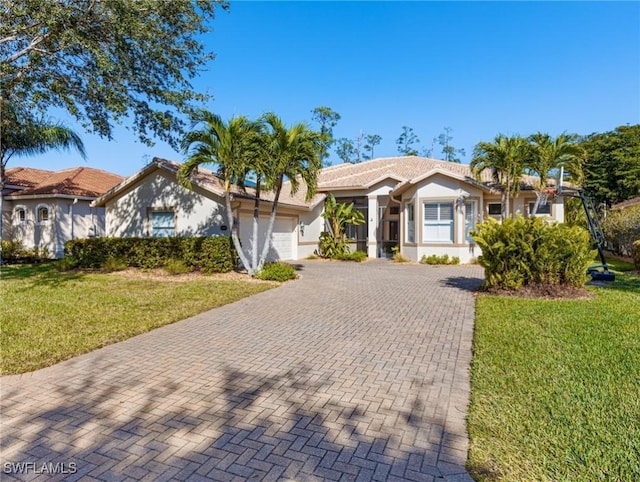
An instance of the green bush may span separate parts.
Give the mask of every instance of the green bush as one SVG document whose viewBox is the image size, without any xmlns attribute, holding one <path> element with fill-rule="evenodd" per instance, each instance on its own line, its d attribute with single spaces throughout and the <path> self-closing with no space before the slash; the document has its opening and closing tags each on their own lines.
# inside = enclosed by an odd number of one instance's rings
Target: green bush
<svg viewBox="0 0 640 482">
<path fill-rule="evenodd" d="M 636 269 L 640 270 L 640 239 L 637 239 L 632 245 L 632 256 L 634 264 Z"/>
<path fill-rule="evenodd" d="M 616 254 L 624 256 L 632 256 L 632 245 L 635 241 L 640 239 L 640 205 L 630 207 L 620 210 L 613 210 L 609 212 L 606 218 L 603 222 L 603 230 L 610 249 Z"/>
<path fill-rule="evenodd" d="M 168 274 L 172 275 L 176 275 L 185 274 L 193 271 L 193 268 L 189 266 L 186 262 L 180 259 L 174 259 L 176 258 L 170 260 L 165 264 L 164 269 Z"/>
<path fill-rule="evenodd" d="M 107 273 L 126 270 L 128 266 L 124 258 L 121 257 L 109 256 L 101 268 L 103 272 Z"/>
<path fill-rule="evenodd" d="M 12 263 L 38 263 L 50 259 L 50 254 L 47 247 L 38 248 L 37 246 L 32 248 L 24 249 L 19 241 L 12 241 L 2 240 L 2 258 L 3 262 Z"/>
<path fill-rule="evenodd" d="M 234 250 L 230 237 L 226 236 L 203 238 L 99 238 L 73 240 L 65 243 L 65 256 L 81 268 L 102 268 L 110 257 L 124 260 L 126 266 L 142 268 L 161 268 L 173 259 L 181 260 L 188 267 L 208 273 L 217 272 L 229 272 L 237 267 L 237 256 Z"/>
<path fill-rule="evenodd" d="M 586 269 L 594 257 L 589 232 L 578 226 L 568 226 L 564 224 L 546 224 L 542 219 L 537 217 L 525 219 L 519 217 L 515 219 L 506 219 L 500 225 L 496 220 L 490 219 L 479 225 L 473 234 L 473 238 L 482 251 L 482 255 L 478 257 L 478 263 L 485 268 L 485 289 L 495 289 L 516 290 L 524 286 L 540 284 L 549 285 L 565 285 L 577 287 L 583 286 L 587 280 Z"/>
<path fill-rule="evenodd" d="M 458 265 L 460 262 L 460 258 L 456 256 L 450 258 L 447 254 L 442 255 L 438 256 L 438 255 L 433 254 L 428 256 L 427 255 L 423 255 L 420 261 L 422 264 L 435 265 Z"/>
<path fill-rule="evenodd" d="M 333 258 L 342 261 L 347 261 L 362 262 L 368 258 L 367 253 L 362 251 L 355 251 L 353 252 L 349 252 L 337 255 Z"/>
<path fill-rule="evenodd" d="M 270 263 L 266 263 L 256 275 L 257 279 L 282 282 L 297 278 L 297 275 L 293 266 L 283 262 L 272 262 Z"/>
<path fill-rule="evenodd" d="M 1 244 L 2 250 L 2 258 L 3 262 L 12 262 L 18 259 L 20 254 L 23 250 L 20 242 L 16 241 L 12 241 L 2 240 Z"/>
</svg>

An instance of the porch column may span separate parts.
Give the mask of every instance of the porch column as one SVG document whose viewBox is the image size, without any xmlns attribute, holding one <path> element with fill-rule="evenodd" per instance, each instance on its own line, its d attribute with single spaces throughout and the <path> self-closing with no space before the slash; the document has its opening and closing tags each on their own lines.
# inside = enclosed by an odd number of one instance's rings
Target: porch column
<svg viewBox="0 0 640 482">
<path fill-rule="evenodd" d="M 378 256 L 377 248 L 378 228 L 378 201 L 377 196 L 368 196 L 368 242 L 367 253 L 369 258 L 377 258 Z"/>
</svg>

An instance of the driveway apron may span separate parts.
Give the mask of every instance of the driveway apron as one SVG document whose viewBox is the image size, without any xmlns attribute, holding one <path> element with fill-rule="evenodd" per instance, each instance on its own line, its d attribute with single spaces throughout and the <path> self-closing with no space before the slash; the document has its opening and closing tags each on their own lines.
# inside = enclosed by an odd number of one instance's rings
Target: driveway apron
<svg viewBox="0 0 640 482">
<path fill-rule="evenodd" d="M 380 260 L 361 263 L 306 261 L 297 266 L 302 279 L 30 374 L 1 377 L 1 480 L 367 480 L 471 480 L 464 468 L 468 447 L 465 419 L 470 391 L 469 374 L 474 312 L 473 290 L 483 281 L 481 267 L 436 267 L 397 264 Z"/>
</svg>

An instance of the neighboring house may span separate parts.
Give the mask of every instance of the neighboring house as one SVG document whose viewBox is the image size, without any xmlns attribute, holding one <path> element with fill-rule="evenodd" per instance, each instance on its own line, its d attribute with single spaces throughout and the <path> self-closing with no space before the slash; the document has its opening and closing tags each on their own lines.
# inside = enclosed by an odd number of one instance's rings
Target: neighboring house
<svg viewBox="0 0 640 482">
<path fill-rule="evenodd" d="M 58 171 L 52 171 L 19 167 L 6 169 L 2 208 L 3 240 L 19 241 L 23 248 L 47 248 L 50 257 L 62 257 L 64 253 L 64 244 L 67 240 L 104 235 L 104 209 L 90 206 L 97 197 L 123 180 L 121 176 L 101 170 L 85 167 L 79 167 Z"/>
<path fill-rule="evenodd" d="M 269 259 L 297 260 L 305 258 L 317 249 L 320 232 L 324 231 L 323 202 L 327 194 L 332 193 L 339 202 L 353 202 L 363 213 L 367 222 L 360 226 L 350 226 L 347 235 L 354 240 L 353 248 L 368 252 L 368 257 L 387 257 L 395 245 L 408 258 L 418 262 L 424 254 L 459 256 L 462 262 L 468 262 L 480 254 L 468 233 L 477 223 L 489 217 L 500 218 L 500 191 L 493 185 L 488 170 L 478 182 L 472 175 L 469 166 L 413 156 L 377 159 L 357 164 L 343 164 L 323 169 L 319 176 L 318 193 L 310 202 L 305 202 L 304 186 L 295 196 L 290 196 L 290 185 L 285 183 L 280 199 Z M 106 236 L 205 236 L 229 233 L 221 180 L 211 171 L 200 168 L 194 177 L 194 191 L 178 186 L 176 174 L 180 164 L 156 158 L 150 164 L 97 199 L 94 205 L 106 208 Z M 234 217 L 238 220 L 241 243 L 250 249 L 253 202 L 252 190 L 248 187 L 246 192 L 233 192 Z M 521 193 L 510 202 L 514 211 L 528 217 L 536 199 L 534 189 L 537 178 L 524 175 L 521 185 Z M 564 199 L 556 196 L 540 207 L 537 215 L 551 220 L 564 221 Z M 263 196 L 260 240 L 264 237 L 273 194 L 268 193 Z"/>
</svg>

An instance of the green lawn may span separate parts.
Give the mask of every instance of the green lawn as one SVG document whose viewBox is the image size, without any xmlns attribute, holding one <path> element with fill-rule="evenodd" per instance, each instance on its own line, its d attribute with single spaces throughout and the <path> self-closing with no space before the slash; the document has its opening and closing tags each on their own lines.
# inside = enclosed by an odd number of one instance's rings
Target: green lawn
<svg viewBox="0 0 640 482">
<path fill-rule="evenodd" d="M 477 480 L 570 480 L 640 480 L 640 275 L 618 272 L 616 281 L 605 287 L 590 287 L 595 298 L 587 300 L 534 300 L 482 295 L 478 298 L 474 340 L 474 359 L 472 367 L 472 395 L 468 421 L 471 443 L 468 467 Z M 612 268 L 629 268 L 612 261 Z"/>
<path fill-rule="evenodd" d="M 52 262 L 47 264 L 2 267 L 0 274 L 0 285 L 2 304 L 1 329 L 0 336 L 0 374 L 15 374 L 31 371 L 133 336 L 271 288 L 273 283 L 221 280 L 204 277 L 184 282 L 142 279 L 129 279 L 117 274 L 58 272 Z"/>
</svg>

